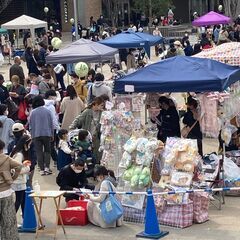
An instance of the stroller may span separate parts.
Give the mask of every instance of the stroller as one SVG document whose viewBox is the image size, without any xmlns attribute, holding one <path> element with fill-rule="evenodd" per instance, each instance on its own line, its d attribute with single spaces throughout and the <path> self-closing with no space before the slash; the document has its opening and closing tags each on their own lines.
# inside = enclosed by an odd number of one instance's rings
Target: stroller
<svg viewBox="0 0 240 240">
<path fill-rule="evenodd" d="M 73 150 L 74 154 L 74 159 L 78 159 L 79 157 L 83 159 L 85 163 L 85 170 L 87 177 L 87 178 L 92 177 L 94 177 L 94 168 L 96 163 L 96 159 L 95 158 L 92 150 L 81 150 L 77 147 L 78 135 L 80 129 L 76 129 L 69 132 L 69 136 L 68 141 L 72 150 Z M 92 142 L 92 137 L 90 132 L 89 131 L 88 140 L 91 144 Z"/>
</svg>

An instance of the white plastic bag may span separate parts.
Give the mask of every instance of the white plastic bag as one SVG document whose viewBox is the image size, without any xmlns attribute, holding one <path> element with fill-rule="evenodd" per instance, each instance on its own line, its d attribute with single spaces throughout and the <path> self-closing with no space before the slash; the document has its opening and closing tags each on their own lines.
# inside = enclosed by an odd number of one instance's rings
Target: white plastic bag
<svg viewBox="0 0 240 240">
<path fill-rule="evenodd" d="M 223 165 L 225 176 L 225 177 L 227 180 L 231 180 L 238 179 L 240 176 L 240 169 L 231 159 L 227 158 L 225 158 L 224 161 Z"/>
</svg>

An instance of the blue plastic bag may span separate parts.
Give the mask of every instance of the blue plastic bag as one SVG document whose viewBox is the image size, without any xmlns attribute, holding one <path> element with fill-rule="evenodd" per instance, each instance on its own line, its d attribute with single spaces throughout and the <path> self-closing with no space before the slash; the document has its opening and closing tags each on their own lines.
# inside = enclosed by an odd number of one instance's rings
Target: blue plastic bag
<svg viewBox="0 0 240 240">
<path fill-rule="evenodd" d="M 121 204 L 116 198 L 113 194 L 109 194 L 109 196 L 101 203 L 100 204 L 101 215 L 104 220 L 107 224 L 112 224 L 113 222 L 118 220 L 123 214 L 123 208 Z M 109 181 L 108 180 L 109 191 L 112 192 L 112 187 Z"/>
</svg>

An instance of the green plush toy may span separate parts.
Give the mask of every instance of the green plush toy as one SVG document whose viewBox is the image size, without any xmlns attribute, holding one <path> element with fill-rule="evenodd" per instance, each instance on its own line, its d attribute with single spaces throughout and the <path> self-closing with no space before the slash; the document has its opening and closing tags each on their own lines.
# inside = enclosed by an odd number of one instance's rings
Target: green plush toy
<svg viewBox="0 0 240 240">
<path fill-rule="evenodd" d="M 136 167 L 134 171 L 134 175 L 140 175 L 142 171 L 142 168 L 140 167 Z"/>
<path fill-rule="evenodd" d="M 131 181 L 131 177 L 132 178 L 134 174 L 135 166 L 132 166 L 132 167 L 128 169 L 124 172 L 123 179 L 126 181 Z"/>
<path fill-rule="evenodd" d="M 135 186 L 136 188 L 139 182 L 139 175 L 134 175 L 131 179 L 131 187 L 133 187 L 134 188 Z"/>
<path fill-rule="evenodd" d="M 147 167 L 145 167 L 142 171 L 140 176 L 139 177 L 139 184 L 138 182 L 139 188 L 141 188 L 145 187 L 149 184 L 150 180 L 150 169 Z"/>
</svg>

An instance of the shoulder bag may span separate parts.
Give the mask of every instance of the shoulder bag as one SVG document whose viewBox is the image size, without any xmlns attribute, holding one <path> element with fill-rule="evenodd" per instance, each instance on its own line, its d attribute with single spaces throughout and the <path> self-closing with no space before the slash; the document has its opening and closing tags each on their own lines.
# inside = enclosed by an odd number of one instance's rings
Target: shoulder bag
<svg viewBox="0 0 240 240">
<path fill-rule="evenodd" d="M 189 134 L 195 126 L 197 124 L 198 120 L 197 119 L 191 127 L 187 126 L 184 126 L 181 131 L 181 135 L 183 138 L 187 138 Z"/>
<path fill-rule="evenodd" d="M 101 203 L 100 204 L 101 215 L 104 220 L 107 224 L 111 224 L 119 219 L 123 214 L 123 208 L 121 204 L 116 198 L 113 194 L 108 194 L 108 195 L 105 200 Z M 112 192 L 113 190 L 110 182 L 108 180 L 107 182 L 109 189 L 109 191 Z"/>
</svg>

